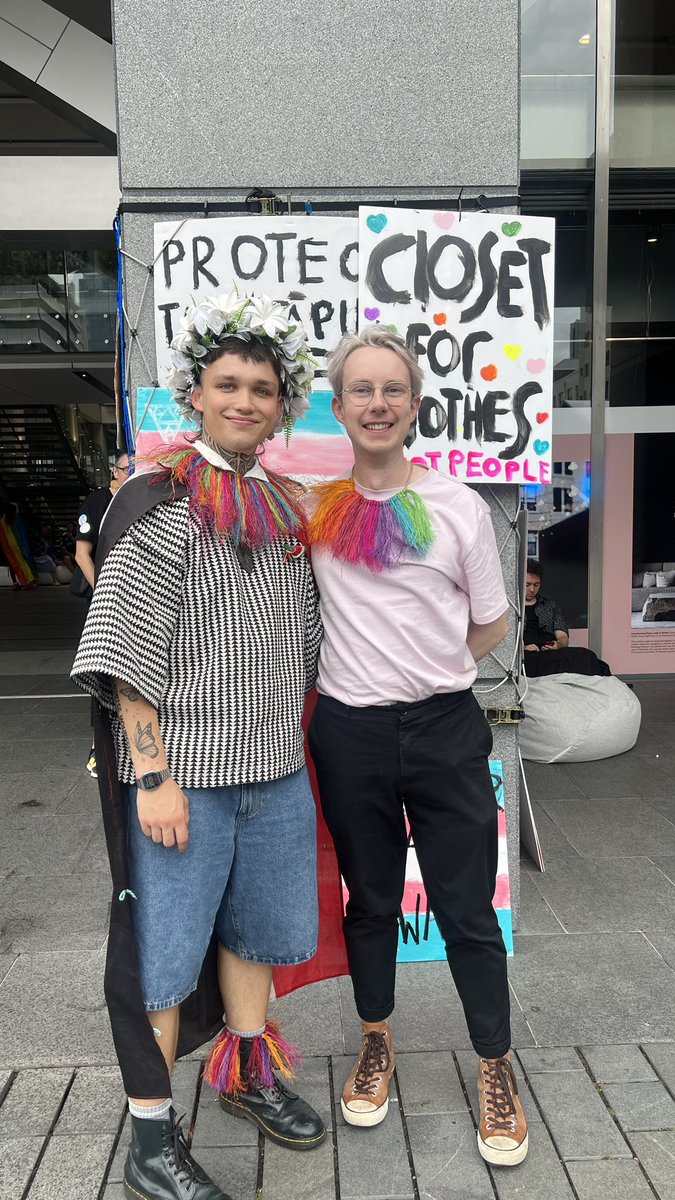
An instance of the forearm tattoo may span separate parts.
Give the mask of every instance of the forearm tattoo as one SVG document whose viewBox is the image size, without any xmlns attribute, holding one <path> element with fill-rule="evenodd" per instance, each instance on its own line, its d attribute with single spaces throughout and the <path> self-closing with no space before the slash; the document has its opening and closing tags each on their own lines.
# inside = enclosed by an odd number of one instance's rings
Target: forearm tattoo
<svg viewBox="0 0 675 1200">
<path fill-rule="evenodd" d="M 131 685 L 124 683 L 118 683 L 118 692 L 130 702 L 135 703 L 143 698 L 140 692 Z"/>
<path fill-rule="evenodd" d="M 159 751 L 153 731 L 151 722 L 144 726 L 138 720 L 134 734 L 134 744 L 139 753 L 148 758 L 154 759 L 159 755 Z"/>
</svg>

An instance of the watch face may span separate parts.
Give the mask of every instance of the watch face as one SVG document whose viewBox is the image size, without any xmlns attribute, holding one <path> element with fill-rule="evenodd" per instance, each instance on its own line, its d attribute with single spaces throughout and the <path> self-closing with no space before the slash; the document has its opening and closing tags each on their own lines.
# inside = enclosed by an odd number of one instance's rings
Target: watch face
<svg viewBox="0 0 675 1200">
<path fill-rule="evenodd" d="M 144 774 L 139 782 L 142 790 L 155 790 L 161 785 L 162 779 L 160 772 L 149 772 Z"/>
</svg>

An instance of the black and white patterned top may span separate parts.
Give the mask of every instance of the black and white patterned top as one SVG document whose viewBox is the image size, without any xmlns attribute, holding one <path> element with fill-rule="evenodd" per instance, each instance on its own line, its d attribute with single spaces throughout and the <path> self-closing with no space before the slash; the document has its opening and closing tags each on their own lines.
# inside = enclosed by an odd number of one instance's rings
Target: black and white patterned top
<svg viewBox="0 0 675 1200">
<path fill-rule="evenodd" d="M 131 784 L 135 777 L 125 733 L 116 709 L 113 682 L 117 677 L 134 686 L 158 711 L 159 724 L 173 777 L 181 787 L 213 787 L 276 779 L 294 772 L 305 764 L 301 722 L 305 692 L 314 686 L 322 631 L 316 588 L 307 555 L 288 557 L 281 541 L 255 552 L 251 574 L 240 568 L 231 540 L 220 543 L 206 533 L 189 511 L 188 497 L 159 505 L 135 522 L 111 549 L 101 570 L 71 675 L 74 681 L 112 712 L 119 778 Z"/>
</svg>

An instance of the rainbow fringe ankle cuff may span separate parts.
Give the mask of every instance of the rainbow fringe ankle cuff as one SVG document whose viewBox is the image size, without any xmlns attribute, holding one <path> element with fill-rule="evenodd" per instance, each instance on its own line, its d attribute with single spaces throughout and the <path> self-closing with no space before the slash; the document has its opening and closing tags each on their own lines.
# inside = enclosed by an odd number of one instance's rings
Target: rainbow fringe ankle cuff
<svg viewBox="0 0 675 1200">
<path fill-rule="evenodd" d="M 425 502 L 415 491 L 405 488 L 389 499 L 381 501 L 368 499 L 356 490 L 354 482 L 351 478 L 318 485 L 311 492 L 319 501 L 309 524 L 309 544 L 328 550 L 335 558 L 353 565 L 361 565 L 376 573 L 395 567 L 405 555 L 421 560 L 427 555 L 435 536 Z"/>
<path fill-rule="evenodd" d="M 233 1094 L 275 1086 L 275 1071 L 287 1079 L 294 1079 L 295 1072 L 302 1060 L 295 1047 L 282 1039 L 278 1026 L 271 1021 L 266 1024 L 264 1033 L 253 1037 L 248 1063 L 243 1068 L 241 1058 L 241 1038 L 225 1027 L 205 1061 L 204 1080 L 217 1091 Z"/>
</svg>

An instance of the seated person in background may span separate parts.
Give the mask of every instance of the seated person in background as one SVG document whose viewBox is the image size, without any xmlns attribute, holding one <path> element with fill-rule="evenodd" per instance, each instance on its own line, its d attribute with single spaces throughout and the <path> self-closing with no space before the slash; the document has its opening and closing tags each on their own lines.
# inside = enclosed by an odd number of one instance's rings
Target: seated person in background
<svg viewBox="0 0 675 1200">
<path fill-rule="evenodd" d="M 528 558 L 526 572 L 525 622 L 523 636 L 525 650 L 534 651 L 541 649 L 566 649 L 569 643 L 568 627 L 560 607 L 556 602 L 541 596 L 540 592 L 542 577 L 542 569 L 540 564 L 535 558 Z"/>
</svg>

